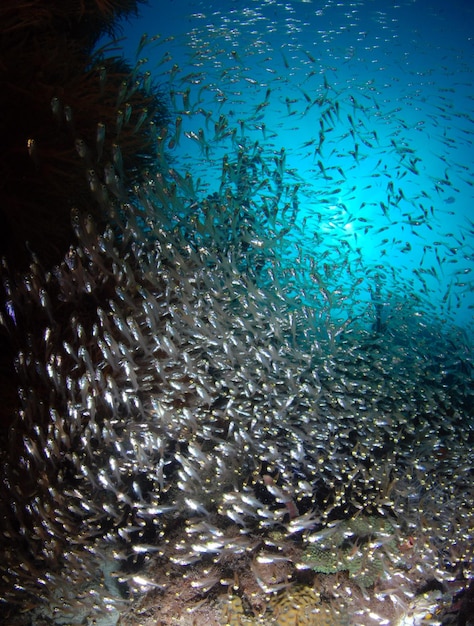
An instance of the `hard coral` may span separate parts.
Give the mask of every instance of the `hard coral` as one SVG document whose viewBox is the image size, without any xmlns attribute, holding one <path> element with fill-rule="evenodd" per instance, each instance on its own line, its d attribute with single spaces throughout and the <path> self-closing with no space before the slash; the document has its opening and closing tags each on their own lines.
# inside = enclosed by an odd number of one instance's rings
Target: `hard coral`
<svg viewBox="0 0 474 626">
<path fill-rule="evenodd" d="M 301 560 L 308 564 L 314 571 L 325 574 L 336 573 L 342 571 L 348 571 L 349 577 L 355 579 L 363 589 L 372 586 L 383 573 L 383 545 L 389 543 L 393 549 L 396 545 L 395 539 L 390 537 L 394 532 L 394 528 L 386 519 L 373 516 L 361 516 L 350 520 L 344 521 L 338 524 L 322 543 L 318 545 L 314 544 L 310 545 Z M 383 536 L 384 541 L 377 541 Z"/>
</svg>

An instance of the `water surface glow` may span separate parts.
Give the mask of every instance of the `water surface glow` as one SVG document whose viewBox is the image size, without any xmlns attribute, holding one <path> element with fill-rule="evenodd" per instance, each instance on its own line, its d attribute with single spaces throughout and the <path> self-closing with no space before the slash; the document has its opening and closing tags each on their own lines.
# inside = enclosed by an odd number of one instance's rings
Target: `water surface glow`
<svg viewBox="0 0 474 626">
<path fill-rule="evenodd" d="M 167 3 L 159 9 L 151 5 L 144 13 L 143 20 L 125 27 L 125 51 L 132 59 L 143 28 L 150 36 L 161 33 L 156 42 L 140 51 L 155 79 L 169 91 L 172 111 L 183 119 L 178 143 L 172 142 L 173 168 L 183 176 L 191 172 L 199 199 L 220 189 L 224 155 L 235 154 L 240 142 L 268 161 L 280 159 L 286 181 L 281 200 L 297 206 L 281 257 L 292 262 L 298 254 L 289 242 L 297 239 L 305 258 L 326 250 L 332 266 L 342 265 L 338 256 L 342 245 L 349 251 L 348 259 L 360 264 L 367 275 L 353 303 L 369 294 L 374 273 L 389 287 L 395 273 L 406 291 L 423 299 L 444 320 L 446 316 L 468 330 L 473 320 L 472 257 L 472 216 L 473 183 L 469 165 L 472 159 L 472 68 L 469 60 L 473 48 L 468 26 L 473 20 L 472 11 L 460 4 L 449 6 L 424 2 L 403 2 L 384 8 L 373 2 L 327 2 L 324 6 L 301 2 L 197 3 Z M 252 192 L 252 208 L 257 215 L 278 182 L 261 172 Z M 341 267 L 341 282 L 352 280 Z M 288 223 L 288 215 L 279 222 Z"/>
</svg>

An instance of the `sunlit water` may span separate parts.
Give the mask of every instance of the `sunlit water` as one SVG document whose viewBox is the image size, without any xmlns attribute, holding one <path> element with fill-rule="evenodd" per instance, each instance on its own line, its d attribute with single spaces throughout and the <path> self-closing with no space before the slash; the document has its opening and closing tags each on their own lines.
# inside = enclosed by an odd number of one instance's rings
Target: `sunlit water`
<svg viewBox="0 0 474 626">
<path fill-rule="evenodd" d="M 292 207 L 278 218 L 277 230 L 291 224 L 279 249 L 282 263 L 323 259 L 330 266 L 333 282 L 353 283 L 363 277 L 347 306 L 360 313 L 359 303 L 369 301 L 376 281 L 381 283 L 385 307 L 390 307 L 390 290 L 397 286 L 408 297 L 421 298 L 420 309 L 427 307 L 442 320 L 449 319 L 469 331 L 473 317 L 473 237 L 472 206 L 474 182 L 470 165 L 473 158 L 472 40 L 470 30 L 474 17 L 465 3 L 406 2 L 392 5 L 378 2 L 269 2 L 169 2 L 142 10 L 143 18 L 124 25 L 124 52 L 131 62 L 146 57 L 146 67 L 169 98 L 170 111 L 183 121 L 177 137 L 170 128 L 165 146 L 178 175 L 190 173 L 194 182 L 188 205 L 220 189 L 225 154 L 234 158 L 241 144 L 259 154 L 267 163 L 279 163 L 284 180 L 281 202 Z M 266 198 L 275 193 L 276 181 L 261 174 L 253 186 L 251 205 L 257 217 Z M 135 53 L 143 32 L 161 36 Z M 312 302 L 313 280 L 308 276 L 307 299 Z"/>
</svg>

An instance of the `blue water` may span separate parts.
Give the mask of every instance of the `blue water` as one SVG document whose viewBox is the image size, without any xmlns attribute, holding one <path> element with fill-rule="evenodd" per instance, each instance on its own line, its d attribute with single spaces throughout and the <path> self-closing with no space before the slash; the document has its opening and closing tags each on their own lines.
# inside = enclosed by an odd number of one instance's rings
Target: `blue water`
<svg viewBox="0 0 474 626">
<path fill-rule="evenodd" d="M 213 2 L 155 1 L 140 9 L 141 18 L 123 24 L 123 52 L 133 65 L 138 59 L 147 58 L 145 65 L 166 96 L 173 117 L 182 117 L 182 133 L 175 137 L 172 123 L 165 142 L 168 161 L 179 176 L 191 175 L 194 184 L 188 199 L 189 207 L 221 188 L 224 155 L 234 159 L 240 144 L 260 153 L 264 162 L 281 168 L 284 174 L 282 204 L 296 202 L 297 211 L 290 210 L 292 228 L 279 243 L 280 262 L 287 267 L 296 262 L 308 266 L 308 287 L 303 294 L 314 303 L 309 258 L 313 258 L 330 291 L 349 289 L 351 314 L 362 315 L 378 280 L 383 284 L 384 305 L 390 306 L 391 292 L 403 292 L 422 312 L 471 332 L 474 312 L 474 175 L 472 171 L 474 127 L 473 107 L 474 9 L 469 2 L 402 1 L 395 3 L 376 1 L 255 1 Z M 275 179 L 261 174 L 261 186 L 254 185 L 252 207 L 256 214 L 275 191 Z M 136 54 L 144 31 L 148 34 L 147 44 Z M 275 226 L 277 232 L 286 226 L 282 215 Z M 336 315 L 350 316 L 337 305 Z"/>
</svg>

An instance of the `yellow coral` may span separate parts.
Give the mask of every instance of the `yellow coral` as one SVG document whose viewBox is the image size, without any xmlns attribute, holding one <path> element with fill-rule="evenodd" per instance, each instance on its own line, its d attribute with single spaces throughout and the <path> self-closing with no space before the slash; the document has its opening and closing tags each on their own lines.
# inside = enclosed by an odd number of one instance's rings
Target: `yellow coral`
<svg viewBox="0 0 474 626">
<path fill-rule="evenodd" d="M 225 626 L 240 626 L 273 624 L 277 626 L 344 626 L 347 622 L 346 617 L 321 602 L 319 594 L 309 586 L 298 585 L 270 597 L 264 615 L 260 618 L 246 615 L 241 597 L 231 595 L 224 603 L 222 614 L 225 621 Z"/>
</svg>

